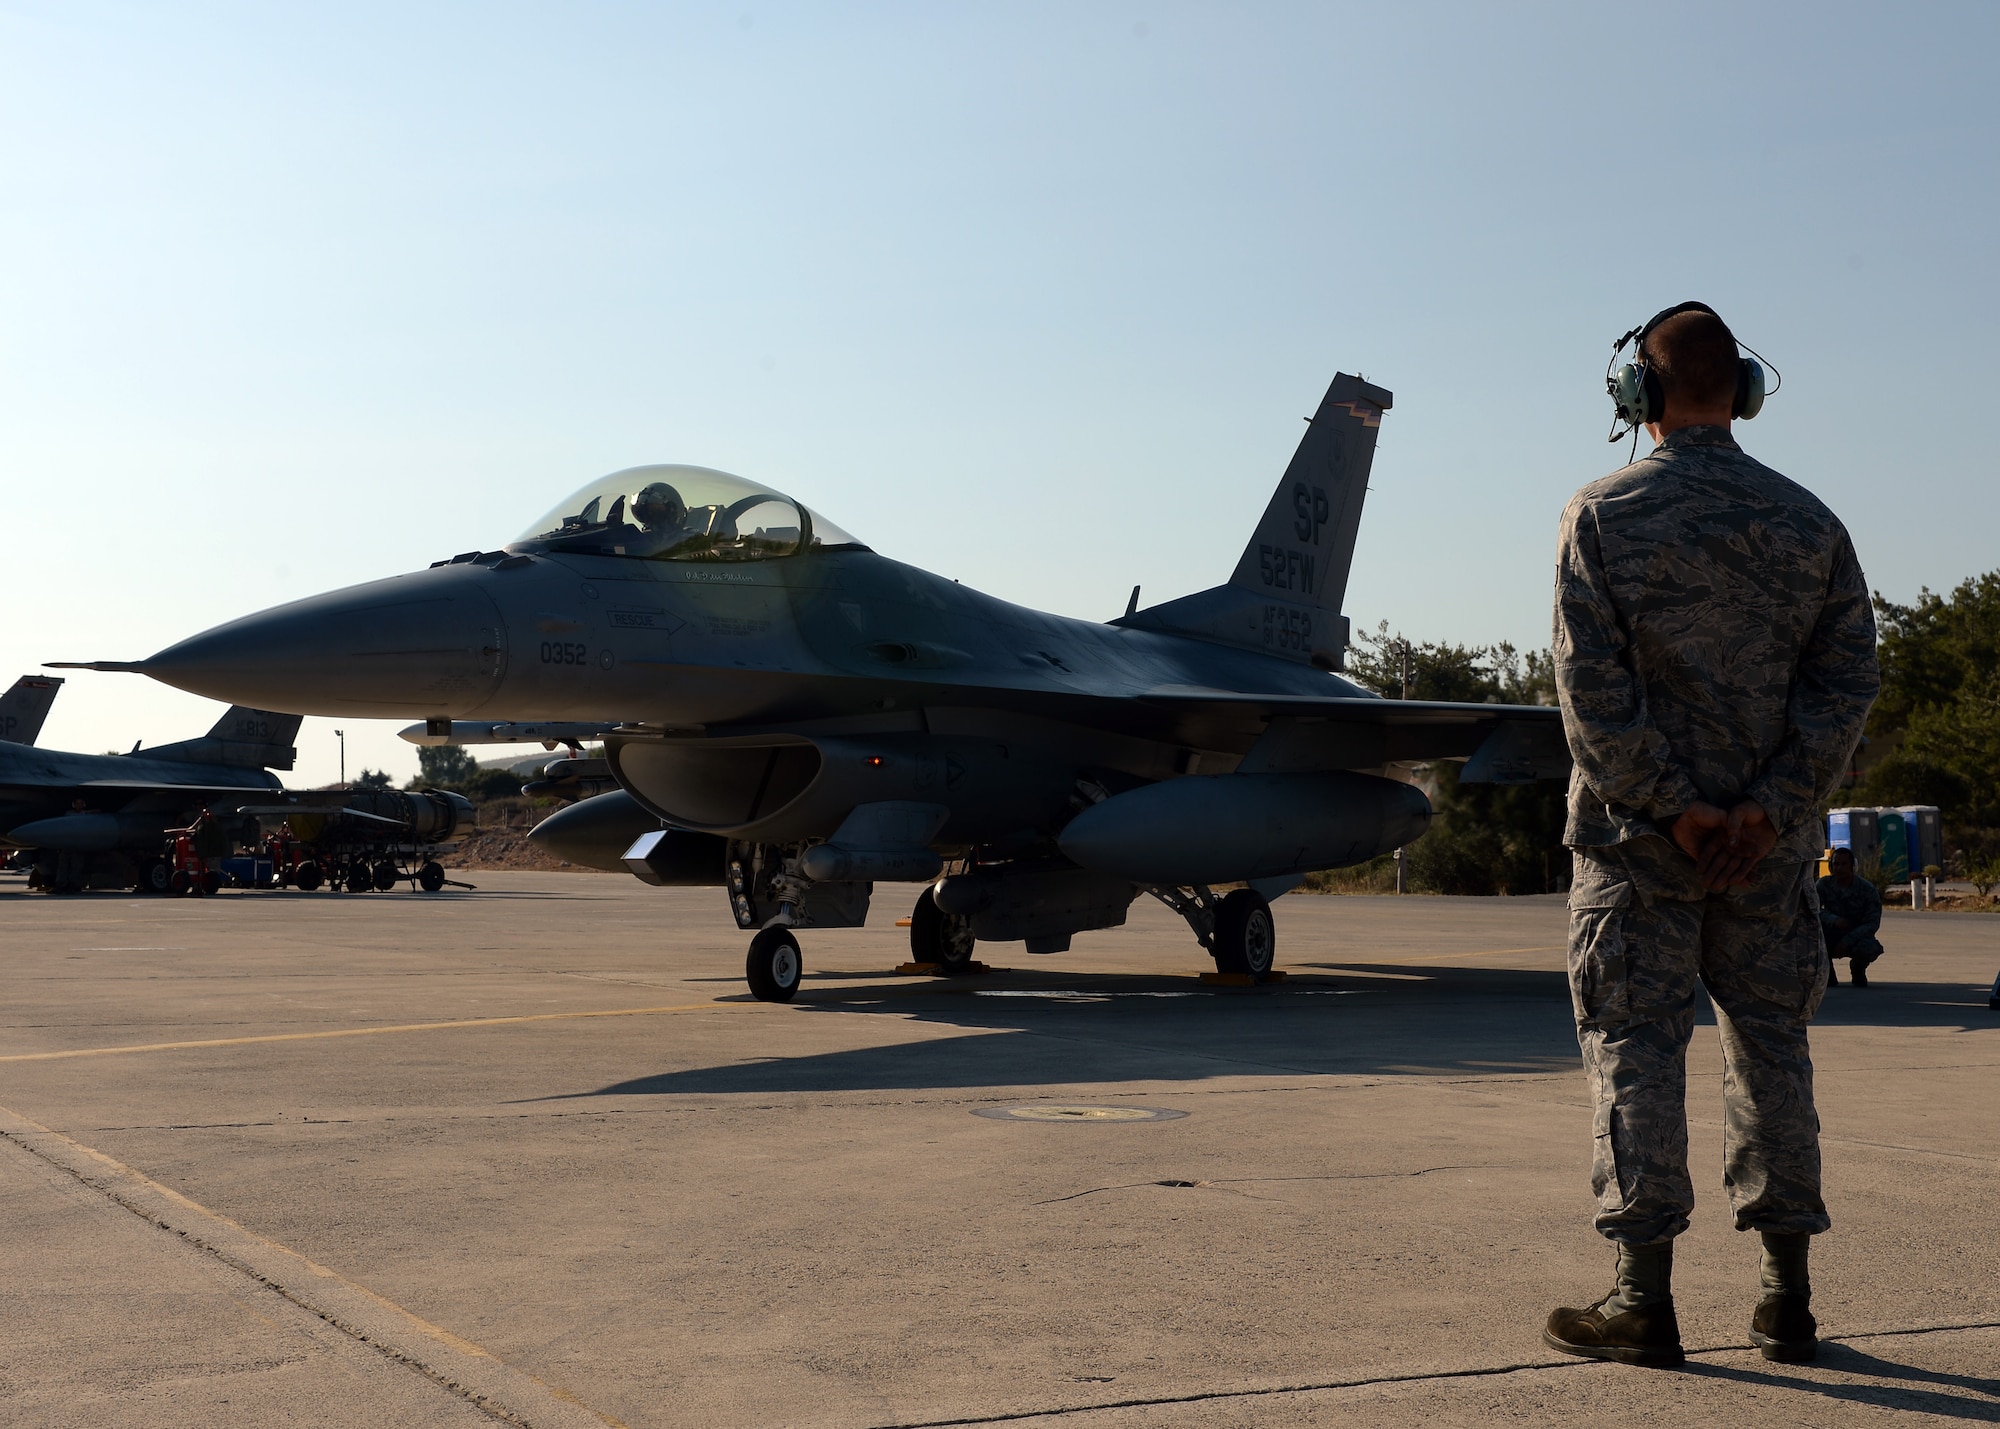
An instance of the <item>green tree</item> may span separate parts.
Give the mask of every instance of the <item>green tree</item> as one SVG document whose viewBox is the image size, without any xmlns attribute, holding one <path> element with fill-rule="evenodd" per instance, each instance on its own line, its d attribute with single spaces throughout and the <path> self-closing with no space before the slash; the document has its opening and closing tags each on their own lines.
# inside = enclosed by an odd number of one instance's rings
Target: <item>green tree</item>
<svg viewBox="0 0 2000 1429">
<path fill-rule="evenodd" d="M 418 749 L 419 774 L 410 787 L 432 787 L 461 793 L 476 804 L 520 795 L 523 785 L 523 779 L 506 768 L 483 768 L 466 749 L 455 746 L 431 746 Z"/>
<path fill-rule="evenodd" d="M 373 771 L 363 768 L 352 784 L 353 788 L 363 790 L 387 790 L 393 787 L 392 776 L 385 771 L 375 770 Z"/>
<path fill-rule="evenodd" d="M 1851 796 L 1858 804 L 1932 803 L 1944 813 L 1948 843 L 1981 849 L 2000 841 L 2000 570 L 1964 580 L 1946 596 L 1923 588 L 1915 602 L 1904 606 L 1875 595 L 1883 685 L 1866 730 L 1871 740 L 1901 743 Z"/>
<path fill-rule="evenodd" d="M 1450 894 L 1528 894 L 1566 887 L 1570 858 L 1561 840 L 1566 816 L 1565 789 L 1559 780 L 1521 786 L 1461 785 L 1458 762 L 1441 761 L 1431 765 L 1423 780 L 1437 812 L 1430 829 L 1407 853 L 1409 880 L 1418 890 Z M 1410 699 L 1551 705 L 1557 702 L 1552 658 L 1548 652 L 1522 652 L 1507 644 L 1483 647 L 1441 642 L 1407 643 L 1384 622 L 1373 632 L 1362 632 L 1349 649 L 1347 674 L 1359 684 L 1393 698 L 1403 694 L 1403 652 L 1408 651 Z"/>
<path fill-rule="evenodd" d="M 522 791 L 523 779 L 505 768 L 481 768 L 473 775 L 459 784 L 458 790 L 475 803 L 485 803 L 497 799 L 518 796 Z"/>
<path fill-rule="evenodd" d="M 459 746 L 423 746 L 418 749 L 419 774 L 416 782 L 420 785 L 454 790 L 480 772 L 477 762 L 467 750 Z"/>
</svg>

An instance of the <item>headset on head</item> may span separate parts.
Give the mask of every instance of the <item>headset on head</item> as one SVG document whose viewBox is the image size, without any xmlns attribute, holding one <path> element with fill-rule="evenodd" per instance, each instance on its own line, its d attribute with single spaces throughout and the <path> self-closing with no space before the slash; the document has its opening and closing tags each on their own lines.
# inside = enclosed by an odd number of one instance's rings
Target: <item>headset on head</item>
<svg viewBox="0 0 2000 1429">
<path fill-rule="evenodd" d="M 1647 423 L 1659 420 L 1665 410 L 1664 390 L 1656 373 L 1652 371 L 1644 350 L 1647 337 L 1665 320 L 1693 310 L 1720 317 L 1705 303 L 1689 301 L 1668 308 L 1616 340 L 1606 374 L 1607 390 L 1614 402 L 1614 420 L 1608 441 L 1612 443 L 1633 432 Z M 1732 410 L 1732 417 L 1747 420 L 1759 414 L 1766 397 L 1765 364 L 1760 355 L 1739 342 L 1738 346 L 1753 355 L 1739 359 L 1738 378 Z M 1633 361 L 1620 365 L 1617 358 L 1628 344 L 1633 344 Z M 1774 393 L 1782 383 L 1782 374 L 1778 374 L 1778 384 L 1768 390 Z"/>
</svg>

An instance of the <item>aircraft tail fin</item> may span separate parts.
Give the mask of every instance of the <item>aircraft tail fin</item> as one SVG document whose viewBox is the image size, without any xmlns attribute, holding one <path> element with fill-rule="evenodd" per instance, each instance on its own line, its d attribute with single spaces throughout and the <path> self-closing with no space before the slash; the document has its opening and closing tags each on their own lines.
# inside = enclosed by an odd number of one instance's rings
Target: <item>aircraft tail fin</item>
<svg viewBox="0 0 2000 1429">
<path fill-rule="evenodd" d="M 1240 560 L 1229 584 L 1338 615 L 1345 591 L 1382 415 L 1392 405 L 1391 393 L 1344 372 L 1334 378 Z"/>
<path fill-rule="evenodd" d="M 296 758 L 294 743 L 303 716 L 231 706 L 206 736 L 142 751 L 147 758 L 245 768 L 293 769 Z"/>
<path fill-rule="evenodd" d="M 0 740 L 27 745 L 34 745 L 61 686 L 65 683 L 64 678 L 27 675 L 19 678 L 0 698 Z"/>
<path fill-rule="evenodd" d="M 1340 669 L 1349 629 L 1340 609 L 1347 584 L 1382 414 L 1392 406 L 1392 393 L 1355 376 L 1337 373 L 1312 419 L 1228 584 L 1128 615 L 1114 624 L 1161 630 L 1268 651 L 1329 669 Z"/>
</svg>

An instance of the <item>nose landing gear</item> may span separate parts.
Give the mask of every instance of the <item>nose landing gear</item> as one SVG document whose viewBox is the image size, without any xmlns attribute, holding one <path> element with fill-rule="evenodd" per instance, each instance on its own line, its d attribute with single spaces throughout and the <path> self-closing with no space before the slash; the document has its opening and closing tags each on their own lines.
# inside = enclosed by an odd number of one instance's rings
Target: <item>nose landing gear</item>
<svg viewBox="0 0 2000 1429">
<path fill-rule="evenodd" d="M 746 980 L 754 997 L 761 1001 L 789 1002 L 796 993 L 802 979 L 803 968 L 802 953 L 793 931 L 788 927 L 774 926 L 762 929 L 753 939 L 746 960 Z"/>
</svg>

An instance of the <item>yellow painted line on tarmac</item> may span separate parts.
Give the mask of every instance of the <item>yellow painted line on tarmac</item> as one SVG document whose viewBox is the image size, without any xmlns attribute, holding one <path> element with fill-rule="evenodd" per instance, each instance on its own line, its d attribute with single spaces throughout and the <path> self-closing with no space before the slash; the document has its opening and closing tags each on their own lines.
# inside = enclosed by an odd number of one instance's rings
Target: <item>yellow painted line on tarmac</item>
<svg viewBox="0 0 2000 1429">
<path fill-rule="evenodd" d="M 696 1003 L 651 1007 L 517 1015 L 206 1039 L 197 1039 L 0 1055 L 0 1065 L 175 1051 L 519 1025 L 553 1021 L 661 1015 L 700 1010 L 753 1008 L 766 1005 L 718 999 Z M 1485 957 L 1564 950 L 1564 944 L 1436 954 L 1405 959 L 1350 959 L 1323 966 L 1363 968 L 1372 966 L 1427 965 L 1443 959 Z M 839 999 L 811 999 L 821 1007 L 838 1007 Z M 903 996 L 920 990 L 896 990 Z"/>
<path fill-rule="evenodd" d="M 656 1007 L 518 1015 L 409 1024 L 372 1026 L 289 1033 L 166 1042 L 0 1055 L 0 1063 L 38 1062 L 77 1058 L 125 1055 L 164 1051 L 237 1046 L 514 1025 L 552 1021 L 656 1015 L 707 1009 L 752 1006 L 744 1003 L 713 1000 L 699 1003 Z"/>
</svg>

